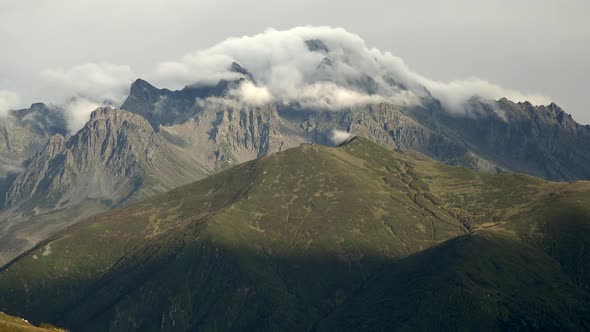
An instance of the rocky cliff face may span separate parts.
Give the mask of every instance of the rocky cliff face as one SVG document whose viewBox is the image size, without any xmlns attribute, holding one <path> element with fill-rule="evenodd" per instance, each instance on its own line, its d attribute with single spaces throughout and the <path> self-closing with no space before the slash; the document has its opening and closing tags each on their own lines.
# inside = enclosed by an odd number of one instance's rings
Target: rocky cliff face
<svg viewBox="0 0 590 332">
<path fill-rule="evenodd" d="M 298 145 L 305 141 L 329 144 L 328 136 L 332 129 L 344 129 L 386 145 L 404 150 L 415 150 L 450 164 L 461 165 L 488 172 L 498 172 L 509 168 L 485 157 L 478 151 L 444 131 L 422 124 L 419 119 L 403 112 L 401 108 L 387 103 L 358 107 L 338 111 L 300 110 L 282 105 L 272 104 L 256 107 L 244 105 L 227 99 L 220 98 L 227 87 L 224 82 L 212 87 L 191 88 L 175 91 L 156 88 L 139 79 L 133 84 L 130 95 L 124 104 L 123 108 L 152 120 L 153 126 L 189 146 L 193 152 L 207 155 L 205 161 L 214 169 L 222 169 L 229 165 L 253 159 L 262 155 Z"/>
<path fill-rule="evenodd" d="M 303 112 L 297 111 L 283 112 L 282 115 L 292 123 L 297 123 L 297 127 L 303 129 L 304 136 L 315 142 L 326 144 L 330 144 L 326 139 L 330 130 L 336 128 L 343 129 L 356 135 L 362 136 L 384 145 L 403 150 L 415 150 L 438 160 L 454 165 L 461 165 L 488 172 L 498 172 L 504 168 L 493 161 L 488 159 L 469 149 L 468 145 L 454 139 L 440 132 L 427 127 L 406 114 L 399 107 L 386 103 L 373 105 L 353 108 L 336 112 Z"/>
<path fill-rule="evenodd" d="M 275 107 L 271 105 L 259 107 L 218 104 L 210 104 L 202 109 L 198 115 L 181 124 L 167 126 L 159 125 L 157 130 L 141 115 L 117 109 L 100 108 L 93 112 L 89 121 L 79 132 L 72 136 L 56 135 L 28 161 L 26 166 L 13 181 L 7 191 L 4 209 L 0 214 L 0 263 L 12 258 L 41 240 L 84 217 L 145 197 L 160 193 L 194 181 L 239 163 L 290 147 L 299 145 L 304 139 L 280 117 Z"/>
<path fill-rule="evenodd" d="M 205 176 L 208 172 L 188 156 L 180 156 L 181 152 L 154 131 L 146 120 L 141 116 L 127 112 L 110 108 L 100 108 L 93 112 L 89 122 L 74 136 L 53 136 L 45 148 L 33 157 L 24 171 L 18 175 L 7 194 L 5 207 L 17 207 L 22 210 L 54 209 L 79 204 L 86 200 L 104 200 L 107 205 L 116 206 L 134 198 L 148 193 L 164 191 Z"/>
<path fill-rule="evenodd" d="M 221 103 L 211 103 L 203 108 L 197 116 L 182 124 L 170 126 L 161 126 L 160 130 L 162 134 L 178 142 L 194 155 L 199 157 L 203 163 L 213 170 L 221 170 L 233 165 L 260 157 L 272 152 L 280 151 L 301 144 L 305 139 L 302 131 L 280 117 L 275 105 L 256 106 L 238 105 L 228 105 Z"/>
<path fill-rule="evenodd" d="M 224 95 L 227 91 L 228 87 L 239 83 L 239 81 L 234 82 L 220 81 L 217 85 L 209 86 L 188 86 L 181 90 L 172 91 L 167 89 L 159 89 L 141 79 L 137 79 L 131 86 L 129 96 L 120 108 L 144 116 L 155 129 L 160 125 L 167 125 L 182 124 L 199 113 L 201 109 L 196 102 L 200 99 L 210 97 L 219 97 Z"/>
<path fill-rule="evenodd" d="M 156 128 L 161 124 L 181 123 L 187 120 L 192 115 L 194 115 L 194 108 L 196 95 L 191 94 L 190 91 L 185 90 L 179 91 L 171 91 L 167 89 L 158 89 L 153 86 L 144 80 L 138 79 L 131 86 L 129 96 L 121 108 L 127 110 L 145 117 L 152 126 Z"/>
<path fill-rule="evenodd" d="M 505 99 L 494 102 L 473 99 L 469 105 L 467 114 L 455 115 L 436 109 L 421 108 L 406 113 L 432 130 L 451 136 L 457 141 L 511 171 L 525 173 L 555 181 L 590 179 L 590 126 L 577 124 L 571 117 L 555 104 L 547 106 L 534 106 L 529 103 L 515 103 Z"/>
<path fill-rule="evenodd" d="M 40 103 L 31 105 L 29 109 L 11 111 L 6 118 L 1 119 L 0 124 L 0 177 L 6 177 L 8 173 L 18 171 L 21 167 L 22 162 L 44 146 L 52 135 L 66 133 L 66 124 L 63 115 L 59 110 L 51 109 L 47 106 Z"/>
<path fill-rule="evenodd" d="M 89 122 L 74 136 L 54 135 L 44 148 L 35 154 L 28 162 L 24 170 L 18 174 L 7 191 L 4 211 L 0 215 L 0 262 L 10 259 L 46 237 L 74 223 L 81 218 L 116 207 L 128 202 L 172 189 L 204 177 L 212 171 L 200 163 L 198 158 L 153 130 L 147 120 L 136 114 L 110 108 L 100 108 L 93 112 Z"/>
<path fill-rule="evenodd" d="M 302 110 L 278 104 L 271 104 L 257 107 L 247 106 L 222 98 L 226 82 L 213 87 L 187 88 L 173 92 L 165 89 L 158 89 L 139 80 L 134 85 L 123 108 L 152 120 L 153 126 L 179 139 L 194 151 L 207 154 L 207 162 L 215 169 L 221 169 L 233 163 L 246 161 L 267 153 L 274 152 L 306 142 L 329 144 L 329 132 L 333 129 L 344 129 L 386 145 L 404 150 L 415 150 L 448 164 L 465 166 L 487 172 L 512 171 L 510 160 L 497 161 L 483 149 L 462 137 L 457 128 L 450 128 L 442 123 L 438 123 L 438 113 L 445 113 L 436 100 L 424 100 L 425 107 L 414 110 L 407 110 L 388 103 L 355 107 L 338 111 Z M 538 174 L 531 168 L 530 174 Z M 163 104 L 169 105 L 160 109 Z"/>
</svg>

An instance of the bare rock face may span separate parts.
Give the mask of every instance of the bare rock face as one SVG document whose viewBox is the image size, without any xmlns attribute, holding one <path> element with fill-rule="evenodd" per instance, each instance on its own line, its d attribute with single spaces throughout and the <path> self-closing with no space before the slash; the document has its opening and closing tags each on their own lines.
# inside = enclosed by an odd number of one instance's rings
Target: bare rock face
<svg viewBox="0 0 590 332">
<path fill-rule="evenodd" d="M 173 91 L 166 89 L 159 89 L 141 79 L 137 79 L 131 86 L 129 96 L 120 108 L 143 116 L 151 124 L 153 128 L 157 129 L 159 125 L 168 125 L 181 124 L 200 113 L 201 109 L 196 102 L 199 99 L 210 97 L 220 97 L 224 95 L 230 87 L 241 82 L 220 81 L 217 85 L 207 86 L 188 86 L 180 90 Z M 245 69 L 239 67 L 243 72 L 248 73 Z M 237 67 L 233 70 L 240 70 Z"/>
<path fill-rule="evenodd" d="M 56 134 L 60 134 L 64 135 L 66 132 L 66 125 L 64 117 L 60 110 L 52 109 L 41 103 L 32 104 L 29 109 L 10 111 L 7 117 L 0 119 L 0 178 L 5 177 L 10 173 L 20 171 L 22 162 L 31 156 L 45 145 L 50 137 Z"/>
<path fill-rule="evenodd" d="M 236 164 L 293 146 L 298 146 L 304 139 L 297 134 L 285 134 L 296 130 L 283 121 L 273 105 L 259 107 L 213 104 L 206 107 L 196 116 L 183 123 L 168 126 L 160 125 L 155 129 L 143 116 L 122 110 L 105 107 L 94 110 L 89 121 L 79 132 L 72 136 L 54 135 L 48 143 L 29 160 L 23 171 L 18 174 L 7 191 L 4 209 L 0 214 L 0 253 L 0 263 L 14 257 L 37 242 L 85 217 L 192 182 Z"/>
<path fill-rule="evenodd" d="M 332 144 L 328 139 L 330 131 L 335 128 L 342 129 L 357 135 L 365 137 L 384 145 L 403 150 L 413 150 L 449 164 L 467 166 L 484 172 L 496 172 L 506 169 L 498 164 L 469 149 L 468 145 L 460 141 L 455 140 L 440 132 L 422 124 L 404 112 L 400 107 L 387 103 L 381 103 L 332 112 L 324 111 L 284 111 L 280 113 L 283 118 L 294 126 L 303 130 L 302 135 L 309 140 L 323 144 Z"/>
<path fill-rule="evenodd" d="M 154 130 L 144 118 L 136 114 L 111 108 L 100 108 L 93 112 L 89 122 L 74 136 L 54 135 L 45 146 L 32 157 L 23 171 L 15 178 L 6 195 L 5 208 L 0 214 L 0 263 L 14 257 L 39 241 L 87 216 L 119 206 L 125 203 L 166 191 L 205 177 L 211 171 L 199 163 L 199 160 Z"/>
<path fill-rule="evenodd" d="M 100 108 L 93 112 L 89 122 L 74 136 L 53 136 L 45 147 L 32 158 L 27 167 L 15 180 L 7 195 L 5 207 L 15 207 L 22 211 L 39 211 L 65 207 L 82 203 L 87 200 L 96 200 L 103 201 L 110 206 L 116 206 L 149 193 L 164 191 L 205 176 L 208 172 L 203 169 L 188 156 L 182 156 L 173 146 L 154 131 L 145 118 L 135 114 L 110 108 Z"/>
<path fill-rule="evenodd" d="M 466 166 L 485 172 L 497 172 L 510 170 L 509 165 L 497 162 L 455 135 L 446 128 L 431 125 L 421 118 L 394 105 L 386 103 L 349 108 L 337 111 L 315 110 L 303 110 L 278 104 L 259 106 L 248 106 L 225 99 L 224 94 L 232 83 L 222 81 L 217 86 L 195 88 L 189 87 L 175 91 L 156 88 L 139 79 L 132 86 L 129 96 L 122 107 L 127 110 L 146 117 L 154 128 L 169 137 L 180 142 L 195 154 L 206 155 L 201 160 L 213 170 L 220 170 L 230 165 L 252 159 L 309 141 L 325 144 L 331 144 L 328 138 L 332 129 L 343 129 L 395 148 L 418 151 L 426 155 L 449 164 Z M 437 112 L 443 112 L 437 102 L 428 101 Z"/>
<path fill-rule="evenodd" d="M 201 158 L 201 162 L 213 170 L 221 170 L 233 165 L 250 160 L 291 147 L 297 146 L 304 141 L 304 133 L 282 119 L 279 115 L 275 105 L 256 106 L 238 105 L 228 105 L 215 103 L 207 106 L 196 116 L 183 124 L 170 126 L 161 126 L 160 129 L 162 133 L 183 145 L 192 154 Z"/>
<path fill-rule="evenodd" d="M 436 108 L 422 108 L 405 113 L 432 130 L 444 133 L 468 147 L 470 151 L 477 153 L 502 166 L 509 171 L 525 173 L 551 180 L 561 181 L 582 180 L 590 179 L 590 126 L 577 124 L 571 117 L 555 104 L 544 106 L 534 106 L 528 102 L 514 103 L 504 98 L 496 102 L 480 100 L 473 98 L 467 108 L 467 114 L 452 114 Z"/>
</svg>

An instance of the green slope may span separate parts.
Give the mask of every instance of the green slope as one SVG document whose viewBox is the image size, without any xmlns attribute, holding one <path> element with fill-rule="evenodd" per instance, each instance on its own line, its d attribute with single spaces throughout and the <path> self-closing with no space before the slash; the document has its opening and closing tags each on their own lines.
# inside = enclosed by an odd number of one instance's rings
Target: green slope
<svg viewBox="0 0 590 332">
<path fill-rule="evenodd" d="M 551 328 L 583 329 L 589 321 L 583 309 L 588 306 L 588 259 L 584 251 L 590 218 L 590 183 L 552 183 L 521 175 L 488 175 L 437 163 L 418 154 L 393 151 L 361 138 L 339 148 L 306 145 L 249 162 L 177 190 L 82 222 L 61 233 L 6 266 L 0 274 L 0 310 L 77 330 L 91 331 L 212 330 L 324 330 L 460 328 L 470 329 Z"/>
<path fill-rule="evenodd" d="M 0 332 L 57 332 L 64 332 L 64 330 L 57 328 L 47 324 L 43 324 L 39 327 L 31 325 L 29 322 L 21 318 L 10 316 L 0 312 Z"/>
<path fill-rule="evenodd" d="M 496 330 L 571 331 L 589 329 L 590 297 L 572 282 L 562 271 L 558 263 L 539 249 L 516 241 L 512 238 L 488 232 L 482 232 L 453 239 L 437 247 L 399 261 L 391 265 L 371 279 L 346 303 L 318 323 L 317 331 L 374 331 L 407 330 L 491 331 Z"/>
</svg>

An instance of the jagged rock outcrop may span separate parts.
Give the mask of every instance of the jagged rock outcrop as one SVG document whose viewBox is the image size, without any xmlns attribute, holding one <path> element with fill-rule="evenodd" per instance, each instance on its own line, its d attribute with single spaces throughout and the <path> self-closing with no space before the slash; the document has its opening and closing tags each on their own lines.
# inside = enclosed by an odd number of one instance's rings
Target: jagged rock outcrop
<svg viewBox="0 0 590 332">
<path fill-rule="evenodd" d="M 83 217 L 179 186 L 240 163 L 307 142 L 330 144 L 329 135 L 334 128 L 343 129 L 393 148 L 418 151 L 428 156 L 452 165 L 461 165 L 487 172 L 517 171 L 556 180 L 590 179 L 590 126 L 581 126 L 554 104 L 544 107 L 535 107 L 527 103 L 513 103 L 506 100 L 486 102 L 473 98 L 467 115 L 457 116 L 444 111 L 436 99 L 426 97 L 419 107 L 405 108 L 386 103 L 355 107 L 338 111 L 304 110 L 277 103 L 256 106 L 246 105 L 223 94 L 249 76 L 248 71 L 237 64 L 233 71 L 246 77 L 236 81 L 223 81 L 213 87 L 188 87 L 178 91 L 156 88 L 142 80 L 135 81 L 125 105 L 128 110 L 101 108 L 94 112 L 86 126 L 72 137 L 46 120 L 41 127 L 33 127 L 29 113 L 23 112 L 17 120 L 42 133 L 40 140 L 53 131 L 59 132 L 38 152 L 26 162 L 26 167 L 14 178 L 4 183 L 5 192 L 4 211 L 0 212 L 0 260 L 13 257 L 42 239 Z"/>
<path fill-rule="evenodd" d="M 242 77 L 234 81 L 222 80 L 215 85 L 201 85 L 187 86 L 180 90 L 173 91 L 166 89 L 159 89 L 142 79 L 137 79 L 131 86 L 129 95 L 120 108 L 141 115 L 146 118 L 151 125 L 156 129 L 161 125 L 168 125 L 181 124 L 200 113 L 202 107 L 199 107 L 199 100 L 214 97 L 224 97 L 230 89 L 237 86 L 244 80 L 256 81 L 251 73 L 234 61 L 230 66 L 229 70 Z"/>
<path fill-rule="evenodd" d="M 577 124 L 571 117 L 555 104 L 544 106 L 534 106 L 528 102 L 514 103 L 504 98 L 496 102 L 484 101 L 474 98 L 470 102 L 467 108 L 467 114 L 456 115 L 440 110 L 435 107 L 414 109 L 406 114 L 434 131 L 443 133 L 468 147 L 470 151 L 475 151 L 511 171 L 525 173 L 555 181 L 590 179 L 590 126 Z"/>
<path fill-rule="evenodd" d="M 283 116 L 298 124 L 305 132 L 304 136 L 308 137 L 315 142 L 330 144 L 327 140 L 327 133 L 334 128 L 340 128 L 352 133 L 365 137 L 384 145 L 403 150 L 414 150 L 450 164 L 467 166 L 481 171 L 494 172 L 501 170 L 501 166 L 469 150 L 467 145 L 452 139 L 421 124 L 402 112 L 400 108 L 388 103 L 382 103 L 333 112 L 320 111 L 316 112 L 302 112 L 298 111 L 282 112 Z"/>
<path fill-rule="evenodd" d="M 274 105 L 261 106 L 231 105 L 220 103 L 211 103 L 199 111 L 198 115 L 181 124 L 167 126 L 161 125 L 156 129 L 141 115 L 117 109 L 100 108 L 93 112 L 89 121 L 79 132 L 72 136 L 55 135 L 44 147 L 29 160 L 25 169 L 15 178 L 6 195 L 5 209 L 0 215 L 4 221 L 0 223 L 0 263 L 14 257 L 44 238 L 85 217 L 145 197 L 169 190 L 227 168 L 233 165 L 299 144 L 304 141 L 297 128 L 293 128 L 280 117 Z"/>
<path fill-rule="evenodd" d="M 509 168 L 483 156 L 476 150 L 471 150 L 467 144 L 445 133 L 421 124 L 419 120 L 403 113 L 401 108 L 387 103 L 357 107 L 336 111 L 312 110 L 302 110 L 275 104 L 253 107 L 230 100 L 217 98 L 222 92 L 221 83 L 207 91 L 201 86 L 199 97 L 189 93 L 191 87 L 172 92 L 165 89 L 158 89 L 139 80 L 132 87 L 130 95 L 122 108 L 152 120 L 152 125 L 162 126 L 157 129 L 188 146 L 195 153 L 203 153 L 208 156 L 205 160 L 214 169 L 219 170 L 229 165 L 253 159 L 262 155 L 298 145 L 306 140 L 330 145 L 328 138 L 330 131 L 335 128 L 341 128 L 372 139 L 377 142 L 405 150 L 415 150 L 442 161 L 455 165 L 462 165 L 489 172 L 497 172 Z M 186 121 L 171 121 L 163 117 L 153 96 L 161 96 L 156 99 L 175 106 L 166 106 L 167 116 L 177 119 L 186 119 Z M 237 72 L 249 73 L 244 69 Z"/>
<path fill-rule="evenodd" d="M 143 117 L 125 111 L 108 108 L 100 108 L 93 112 L 89 122 L 74 136 L 54 136 L 43 150 L 38 153 L 32 158 L 27 167 L 15 180 L 7 195 L 6 207 L 17 207 L 21 210 L 62 208 L 67 206 L 79 204 L 87 200 L 102 200 L 109 201 L 107 205 L 116 206 L 137 197 L 153 192 L 165 191 L 204 176 L 209 173 L 189 156 L 182 156 L 182 151 L 156 133 Z"/>
<path fill-rule="evenodd" d="M 22 162 L 44 146 L 51 135 L 66 133 L 66 124 L 61 110 L 52 109 L 41 103 L 34 103 L 30 108 L 20 110 L 10 111 L 7 117 L 0 120 L 0 177 L 6 177 L 8 173 L 18 171 L 21 167 Z"/>
<path fill-rule="evenodd" d="M 158 89 L 139 80 L 133 86 L 123 108 L 152 120 L 152 125 L 178 139 L 188 146 L 192 146 L 192 151 L 206 154 L 214 169 L 220 169 L 233 163 L 246 161 L 267 153 L 274 152 L 308 141 L 326 144 L 330 144 L 328 138 L 330 131 L 335 128 L 345 129 L 372 139 L 386 145 L 404 150 L 415 150 L 450 164 L 467 166 L 481 171 L 494 172 L 510 170 L 510 166 L 495 161 L 456 137 L 452 132 L 431 125 L 426 121 L 405 111 L 400 107 L 387 103 L 349 108 L 337 111 L 313 110 L 302 110 L 279 104 L 273 104 L 255 107 L 243 105 L 232 100 L 219 98 L 228 88 L 228 82 L 220 82 L 217 86 L 208 88 L 200 87 L 198 96 L 190 87 L 172 92 L 166 89 Z M 266 131 L 274 134 L 276 144 L 267 146 L 257 146 L 256 135 L 264 136 Z M 166 106 L 166 116 L 162 116 L 159 107 L 162 102 L 172 106 Z M 249 125 L 243 119 L 256 119 L 254 127 Z M 433 103 L 434 108 L 438 105 L 438 112 L 443 112 L 439 104 Z M 167 120 L 168 116 L 175 119 L 187 119 L 178 121 Z M 363 86 L 370 86 L 370 79 Z M 233 131 L 242 128 L 244 132 Z M 226 128 L 222 126 L 232 124 Z"/>
<path fill-rule="evenodd" d="M 187 89 L 176 91 L 171 91 L 167 89 L 158 89 L 142 79 L 137 79 L 131 86 L 129 96 L 124 103 L 121 108 L 127 110 L 145 117 L 154 128 L 157 128 L 159 124 L 163 124 L 182 123 L 195 114 L 195 100 L 198 96 L 198 92 L 193 89 Z"/>
<path fill-rule="evenodd" d="M 282 151 L 286 148 L 296 146 L 304 142 L 304 133 L 280 117 L 275 105 L 271 104 L 263 106 L 231 105 L 220 103 L 209 103 L 198 115 L 183 124 L 171 126 L 160 126 L 161 133 L 181 143 L 192 154 L 200 156 L 202 162 L 215 170 L 220 170 L 236 164 L 260 157 L 272 152 Z"/>
<path fill-rule="evenodd" d="M 29 161 L 25 169 L 15 178 L 6 195 L 5 209 L 0 215 L 0 264 L 14 257 L 39 241 L 87 216 L 116 207 L 131 201 L 169 190 L 204 177 L 212 171 L 200 163 L 198 156 L 192 155 L 180 146 L 155 131 L 143 117 L 129 112 L 110 108 L 100 108 L 93 112 L 89 122 L 74 136 L 54 135 L 44 148 L 35 154 Z"/>
</svg>

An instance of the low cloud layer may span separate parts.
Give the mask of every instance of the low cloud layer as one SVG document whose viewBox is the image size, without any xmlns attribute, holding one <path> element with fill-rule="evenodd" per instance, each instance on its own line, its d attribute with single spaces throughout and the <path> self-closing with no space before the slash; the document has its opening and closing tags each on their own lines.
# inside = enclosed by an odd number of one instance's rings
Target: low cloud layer
<svg viewBox="0 0 590 332">
<path fill-rule="evenodd" d="M 128 65 L 117 65 L 105 63 L 89 63 L 66 69 L 62 68 L 56 68 L 46 69 L 41 72 L 41 77 L 54 86 L 55 94 L 59 96 L 70 97 L 80 97 L 103 103 L 118 104 L 124 100 L 128 92 L 129 86 L 137 77 Z"/>
<path fill-rule="evenodd" d="M 230 80 L 245 76 L 231 69 L 231 62 L 237 62 L 254 76 L 255 84 L 242 85 L 233 95 L 244 101 L 255 103 L 274 101 L 285 103 L 296 103 L 303 107 L 335 110 L 357 105 L 387 101 L 400 105 L 416 104 L 430 92 L 437 99 L 451 112 L 463 112 L 465 102 L 476 95 L 484 99 L 498 99 L 505 97 L 515 101 L 529 101 L 535 104 L 546 104 L 550 99 L 537 94 L 525 94 L 507 89 L 480 79 L 459 80 L 448 83 L 438 82 L 412 71 L 401 58 L 374 48 L 369 48 L 362 38 L 343 29 L 326 27 L 299 27 L 289 30 L 281 31 L 270 29 L 260 34 L 228 39 L 212 47 L 187 54 L 177 61 L 167 61 L 159 64 L 153 77 L 155 81 L 167 87 L 179 88 L 188 84 L 213 84 L 221 79 Z"/>
<path fill-rule="evenodd" d="M 337 129 L 333 129 L 330 133 L 329 140 L 336 146 L 337 146 L 341 144 L 350 138 L 351 134 L 351 133 L 348 132 L 343 130 Z"/>
<path fill-rule="evenodd" d="M 254 105 L 258 106 L 272 102 L 274 99 L 272 95 L 269 90 L 265 87 L 259 87 L 249 81 L 245 81 L 240 84 L 238 88 L 230 91 L 230 96 L 236 98 L 237 100 L 246 104 Z"/>
<path fill-rule="evenodd" d="M 53 68 L 43 70 L 40 74 L 41 78 L 46 81 L 56 102 L 63 105 L 68 123 L 68 129 L 73 133 L 80 129 L 89 118 L 90 113 L 99 106 L 105 106 L 109 105 L 120 106 L 128 94 L 130 84 L 135 80 L 137 75 L 133 72 L 130 66 L 104 63 L 89 63 L 69 68 Z"/>
<path fill-rule="evenodd" d="M 529 101 L 535 104 L 548 104 L 549 98 L 536 94 L 528 94 L 510 90 L 477 78 L 453 81 L 448 83 L 432 80 L 411 70 L 401 58 L 374 48 L 369 48 L 362 38 L 341 28 L 319 27 L 299 27 L 282 31 L 269 29 L 259 34 L 228 39 L 208 48 L 192 52 L 175 61 L 159 62 L 152 71 L 139 75 L 129 66 L 105 63 L 89 63 L 68 68 L 51 68 L 41 71 L 40 75 L 55 102 L 64 108 L 70 132 L 76 132 L 88 119 L 89 115 L 96 107 L 107 105 L 120 106 L 127 95 L 131 82 L 141 75 L 159 87 L 178 89 L 188 85 L 213 85 L 222 80 L 235 80 L 247 77 L 225 97 L 216 99 L 225 103 L 259 105 L 275 102 L 310 109 L 339 110 L 358 105 L 387 102 L 402 106 L 419 104 L 422 98 L 431 95 L 439 100 L 448 111 L 458 113 L 465 112 L 464 102 L 475 96 L 490 100 L 505 97 L 514 101 Z M 0 91 L 0 116 L 18 105 L 18 96 L 8 91 Z"/>
<path fill-rule="evenodd" d="M 68 130 L 71 134 L 75 133 L 84 126 L 89 119 L 92 112 L 98 108 L 105 105 L 102 103 L 98 103 L 88 99 L 82 98 L 78 98 L 68 101 L 64 106 L 64 113 L 67 120 Z"/>
<path fill-rule="evenodd" d="M 448 111 L 461 113 L 465 111 L 465 102 L 475 96 L 488 100 L 496 100 L 505 97 L 513 101 L 520 102 L 528 101 L 536 105 L 545 105 L 551 102 L 549 98 L 539 94 L 528 94 L 504 88 L 481 79 L 475 78 L 464 80 L 458 80 L 447 83 L 434 81 L 424 77 L 417 76 L 417 80 L 422 84 L 445 106 Z"/>
<path fill-rule="evenodd" d="M 20 99 L 19 98 L 17 94 L 13 92 L 4 90 L 0 90 L 0 117 L 4 117 L 8 115 L 9 110 L 11 110 L 17 107 L 18 107 Z"/>
</svg>

